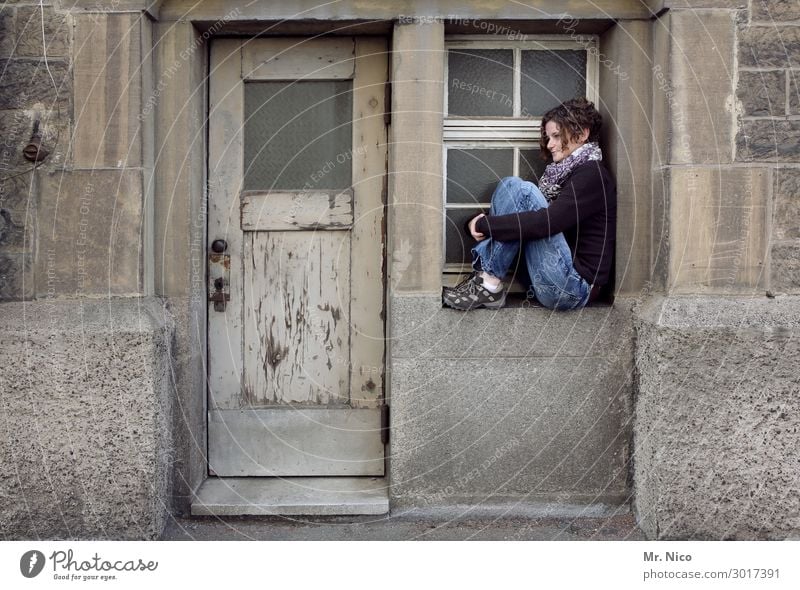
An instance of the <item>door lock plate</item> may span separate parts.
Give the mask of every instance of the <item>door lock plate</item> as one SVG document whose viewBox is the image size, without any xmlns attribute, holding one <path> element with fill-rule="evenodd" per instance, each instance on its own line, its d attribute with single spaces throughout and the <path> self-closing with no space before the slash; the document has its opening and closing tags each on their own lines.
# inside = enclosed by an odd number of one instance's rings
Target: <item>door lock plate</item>
<svg viewBox="0 0 800 590">
<path fill-rule="evenodd" d="M 226 305 L 230 298 L 230 255 L 217 253 L 209 253 L 209 295 L 208 300 L 214 303 L 214 310 L 219 312 L 226 310 Z"/>
</svg>

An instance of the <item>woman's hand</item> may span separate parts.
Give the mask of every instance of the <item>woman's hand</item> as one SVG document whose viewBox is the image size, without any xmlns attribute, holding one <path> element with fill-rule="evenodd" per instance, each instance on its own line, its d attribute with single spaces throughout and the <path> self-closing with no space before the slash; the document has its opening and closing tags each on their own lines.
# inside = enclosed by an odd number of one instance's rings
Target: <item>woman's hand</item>
<svg viewBox="0 0 800 590">
<path fill-rule="evenodd" d="M 481 241 L 485 239 L 485 235 L 477 231 L 476 226 L 479 219 L 485 217 L 485 214 L 481 213 L 475 217 L 469 222 L 468 227 L 473 238 L 477 241 Z"/>
</svg>

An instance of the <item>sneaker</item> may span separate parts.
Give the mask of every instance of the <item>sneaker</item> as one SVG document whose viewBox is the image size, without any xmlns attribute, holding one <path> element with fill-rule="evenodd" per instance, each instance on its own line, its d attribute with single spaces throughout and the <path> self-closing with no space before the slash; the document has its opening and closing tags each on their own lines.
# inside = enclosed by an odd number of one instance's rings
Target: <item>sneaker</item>
<svg viewBox="0 0 800 590">
<path fill-rule="evenodd" d="M 490 308 L 494 309 L 503 307 L 506 299 L 506 292 L 503 288 L 495 294 L 483 287 L 483 281 L 478 272 L 473 272 L 469 277 L 454 287 L 443 287 L 442 299 L 443 303 L 449 307 L 460 310 L 469 310 L 481 308 Z"/>
</svg>

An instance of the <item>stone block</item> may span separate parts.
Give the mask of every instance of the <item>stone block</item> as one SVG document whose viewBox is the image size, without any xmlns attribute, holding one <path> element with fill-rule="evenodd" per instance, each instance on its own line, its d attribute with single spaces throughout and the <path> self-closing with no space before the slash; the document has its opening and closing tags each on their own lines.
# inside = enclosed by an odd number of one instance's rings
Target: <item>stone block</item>
<svg viewBox="0 0 800 590">
<path fill-rule="evenodd" d="M 494 357 L 484 358 L 419 359 L 394 359 L 391 366 L 392 389 L 391 498 L 395 506 L 437 507 L 462 504 L 487 506 L 514 503 L 606 504 L 619 505 L 627 499 L 628 444 L 630 419 L 629 406 L 632 370 L 630 359 L 613 361 L 597 357 L 511 358 Z"/>
<path fill-rule="evenodd" d="M 769 221 L 767 214 L 770 186 L 767 171 L 755 168 L 730 168 L 683 167 L 671 169 L 670 224 L 670 287 L 674 292 L 687 293 L 713 292 L 722 294 L 763 292 L 766 288 L 767 274 Z"/>
<path fill-rule="evenodd" d="M 392 173 L 389 177 L 390 225 L 390 251 L 402 251 L 406 258 L 400 279 L 397 261 L 390 266 L 389 272 L 396 290 L 406 292 L 439 292 L 442 284 L 442 225 L 441 220 L 442 198 L 442 108 L 444 92 L 444 27 L 440 22 L 395 25 L 392 52 L 392 148 L 389 156 Z"/>
<path fill-rule="evenodd" d="M 10 59 L 0 59 L 0 72 L 2 72 L 2 83 L 0 87 L 0 109 L 4 110 L 15 109 L 30 109 L 37 103 L 41 103 L 47 109 L 56 109 L 64 113 L 69 111 L 71 87 L 68 75 L 68 65 L 66 61 L 60 60 L 48 60 L 49 72 L 42 61 L 35 59 L 12 58 Z"/>
<path fill-rule="evenodd" d="M 172 324 L 157 301 L 141 300 L 45 301 L 22 304 L 3 304 L 0 331 L 0 389 L 3 393 L 4 420 L 0 421 L 0 461 L 12 476 L 0 479 L 0 523 L 5 539 L 61 539 L 156 540 L 163 529 L 169 492 L 171 396 L 169 386 L 168 350 Z"/>
<path fill-rule="evenodd" d="M 800 239 L 776 241 L 772 244 L 771 257 L 771 281 L 770 285 L 772 290 L 779 293 L 800 293 Z"/>
<path fill-rule="evenodd" d="M 649 77 L 632 73 L 651 71 L 653 66 L 649 52 L 643 49 L 652 45 L 652 26 L 642 21 L 618 22 L 600 38 L 600 50 L 606 57 L 606 67 L 600 67 L 600 93 L 603 98 L 600 106 L 604 110 L 605 132 L 604 155 L 615 174 L 617 185 L 618 213 L 616 268 L 621 270 L 616 277 L 616 293 L 621 294 L 636 293 L 649 279 L 652 244 L 650 231 L 642 232 L 641 227 L 650 226 L 652 214 L 651 199 L 642 197 L 650 194 L 653 138 L 650 133 L 642 133 L 642 129 L 652 127 L 653 116 L 650 108 L 653 85 Z"/>
<path fill-rule="evenodd" d="M 0 58 L 14 57 L 15 37 L 15 9 L 7 6 L 0 11 Z"/>
<path fill-rule="evenodd" d="M 53 267 L 54 277 L 50 280 L 56 284 L 56 293 L 62 296 L 107 295 L 123 295 L 140 293 L 142 289 L 142 256 L 141 235 L 143 220 L 143 191 L 141 170 L 49 171 L 37 170 L 39 189 L 39 209 L 37 223 L 40 230 L 36 266 L 38 295 L 43 295 L 47 291 L 44 282 L 48 267 Z"/>
<path fill-rule="evenodd" d="M 16 30 L 14 54 L 19 57 L 69 57 L 69 23 L 67 14 L 56 12 L 52 6 L 22 6 L 17 9 L 16 16 Z"/>
<path fill-rule="evenodd" d="M 670 199 L 669 168 L 662 168 L 654 170 L 652 185 L 653 213 L 652 232 L 653 254 L 651 282 L 652 280 L 651 290 L 657 292 L 665 292 L 669 283 L 670 241 Z"/>
<path fill-rule="evenodd" d="M 800 169 L 792 168 L 776 168 L 773 172 L 775 183 L 773 206 L 773 224 L 772 239 L 777 241 L 782 240 L 800 238 Z"/>
<path fill-rule="evenodd" d="M 740 31 L 739 38 L 739 67 L 776 68 L 795 68 L 800 67 L 800 28 L 789 26 L 749 26 Z"/>
<path fill-rule="evenodd" d="M 588 307 L 574 312 L 556 312 L 540 307 L 505 308 L 500 310 L 478 310 L 466 313 L 442 307 L 440 297 L 397 296 L 391 299 L 391 357 L 412 359 L 433 358 L 584 357 L 629 356 L 632 336 L 629 310 L 624 299 L 613 306 Z"/>
<path fill-rule="evenodd" d="M 206 75 L 201 59 L 184 60 L 180 56 L 201 41 L 194 26 L 188 22 L 158 23 L 154 28 L 154 62 L 157 81 L 156 86 L 163 85 L 156 112 L 155 135 L 155 150 L 157 161 L 154 179 L 154 229 L 155 243 L 154 268 L 155 292 L 168 297 L 183 297 L 192 292 L 192 277 L 196 274 L 197 260 L 204 260 L 205 221 L 206 215 L 203 183 L 206 153 L 203 143 L 196 140 L 203 135 L 203 126 L 206 115 L 202 92 L 196 90 L 203 84 Z M 182 63 L 182 67 L 172 67 L 176 63 Z"/>
<path fill-rule="evenodd" d="M 509 2 L 487 5 L 466 3 L 462 0 L 439 0 L 435 3 L 425 0 L 407 0 L 402 3 L 390 2 L 370 2 L 365 4 L 360 0 L 341 0 L 334 5 L 321 4 L 316 0 L 273 0 L 269 5 L 269 19 L 276 21 L 297 19 L 298 14 L 309 20 L 394 20 L 402 15 L 407 23 L 413 17 L 427 24 L 444 15 L 455 15 L 469 19 L 490 18 L 501 20 L 557 20 L 566 14 L 578 20 L 591 19 L 607 19 L 611 16 L 621 19 L 648 19 L 652 11 L 640 0 L 595 0 L 591 3 L 581 2 L 571 2 L 566 11 L 563 0 L 537 0 L 536 10 L 531 10 L 531 5 Z M 222 2 L 202 2 L 198 4 L 182 1 L 161 3 L 160 17 L 161 21 L 215 21 L 229 8 Z M 265 19 L 264 4 L 242 4 L 235 15 L 238 21 Z M 95 0 L 66 0 L 72 2 L 90 3 Z M 471 25 L 473 31 L 486 32 Z M 129 0 L 122 0 L 125 5 Z"/>
<path fill-rule="evenodd" d="M 26 111 L 21 109 L 0 111 L 0 127 L 4 135 L 0 138 L 0 171 L 23 172 L 32 168 L 32 163 L 25 159 L 23 155 L 23 149 L 30 141 L 34 127 L 34 121 L 38 120 L 42 147 L 50 153 L 45 161 L 48 164 L 63 164 L 67 159 L 69 148 L 69 123 L 66 112 L 60 113 L 56 110 L 48 110 L 40 103 L 35 108 Z"/>
<path fill-rule="evenodd" d="M 60 3 L 63 8 L 76 12 L 84 11 L 99 12 L 117 12 L 140 11 L 146 11 L 156 19 L 158 19 L 160 6 L 164 0 L 113 0 L 113 2 L 104 2 L 96 0 L 62 0 Z"/>
<path fill-rule="evenodd" d="M 33 255 L 29 253 L 12 253 L 0 252 L 0 301 L 14 301 L 30 299 L 34 294 Z"/>
<path fill-rule="evenodd" d="M 20 253 L 34 250 L 34 246 L 31 235 L 26 236 L 25 227 L 33 228 L 33 210 L 26 214 L 26 210 L 20 210 L 4 208 L 0 208 L 0 250 L 6 253 Z"/>
<path fill-rule="evenodd" d="M 5 208 L 15 210 L 33 210 L 36 205 L 36 192 L 33 183 L 33 174 L 29 173 L 19 174 L 23 171 L 13 171 L 6 169 L 0 168 L 0 173 L 10 175 L 7 179 L 0 183 L 0 208 Z"/>
<path fill-rule="evenodd" d="M 733 13 L 725 11 L 694 11 L 677 11 L 671 14 L 670 23 L 671 42 L 669 79 L 671 123 L 671 147 L 670 164 L 718 164 L 732 161 L 731 141 L 734 131 L 734 71 L 735 23 Z"/>
<path fill-rule="evenodd" d="M 742 115 L 747 116 L 784 116 L 786 112 L 786 72 L 777 70 L 776 71 L 740 72 L 737 92 L 737 96 L 742 105 Z"/>
<path fill-rule="evenodd" d="M 792 297 L 775 298 L 730 298 L 674 297 L 643 307 L 637 322 L 636 364 L 638 380 L 634 414 L 634 496 L 638 523 L 649 538 L 698 540 L 747 539 L 782 539 L 800 534 L 800 460 L 796 451 L 800 442 L 797 407 L 797 366 L 800 361 L 800 299 Z"/>
<path fill-rule="evenodd" d="M 671 138 L 670 133 L 671 109 L 675 102 L 674 93 L 669 77 L 671 45 L 672 40 L 670 35 L 671 25 L 671 13 L 667 12 L 659 18 L 654 27 L 653 38 L 651 77 L 653 101 L 651 122 L 653 143 L 652 148 L 653 162 L 656 169 L 669 164 Z"/>
<path fill-rule="evenodd" d="M 747 8 L 748 4 L 748 0 L 663 0 L 661 3 L 663 7 L 673 9 L 688 9 L 711 8 L 736 9 L 743 8 Z"/>
<path fill-rule="evenodd" d="M 0 139 L 0 171 L 5 176 L 7 172 L 15 171 L 32 166 L 22 155 L 23 149 L 30 139 L 32 131 L 32 122 L 22 109 L 0 111 L 0 128 L 2 132 L 2 139 Z"/>
<path fill-rule="evenodd" d="M 751 20 L 771 22 L 776 21 L 787 21 L 800 20 L 800 4 L 794 0 L 752 0 L 751 7 Z"/>
<path fill-rule="evenodd" d="M 800 121 L 792 120 L 743 120 L 736 138 L 737 160 L 745 162 L 797 162 L 800 158 Z"/>
<path fill-rule="evenodd" d="M 142 166 L 142 147 L 140 114 L 142 109 L 142 14 L 127 13 L 119 14 L 75 15 L 75 37 L 82 40 L 74 55 L 74 121 L 73 157 L 75 167 L 92 168 L 109 167 L 113 168 Z"/>
<path fill-rule="evenodd" d="M 788 104 L 788 114 L 793 115 L 800 114 L 800 77 L 796 71 L 792 70 L 787 70 L 786 74 L 789 81 Z"/>
<path fill-rule="evenodd" d="M 175 403 L 182 409 L 173 415 L 173 441 L 176 457 L 174 476 L 172 507 L 176 512 L 189 514 L 192 495 L 207 476 L 207 462 L 206 445 L 198 445 L 196 441 L 205 439 L 207 413 L 205 406 L 205 398 L 207 375 L 205 360 L 206 314 L 205 301 L 197 301 L 192 298 L 173 298 L 164 299 L 166 309 L 174 319 L 174 331 L 170 348 L 170 363 L 175 392 Z"/>
<path fill-rule="evenodd" d="M 424 296 L 395 296 L 390 299 L 391 362 L 388 373 L 391 380 L 392 436 L 390 465 L 393 503 L 420 506 L 508 502 L 615 503 L 624 499 L 631 378 L 632 340 L 629 300 L 620 300 L 612 307 L 592 307 L 576 312 L 554 312 L 541 308 L 507 308 L 497 311 L 479 310 L 467 313 L 442 308 L 439 298 Z"/>
</svg>

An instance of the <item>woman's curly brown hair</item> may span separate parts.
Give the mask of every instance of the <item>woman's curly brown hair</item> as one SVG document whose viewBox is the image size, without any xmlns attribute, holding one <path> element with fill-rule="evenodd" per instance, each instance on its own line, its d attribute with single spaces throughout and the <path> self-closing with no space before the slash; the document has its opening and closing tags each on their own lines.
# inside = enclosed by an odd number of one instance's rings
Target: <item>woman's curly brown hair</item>
<svg viewBox="0 0 800 590">
<path fill-rule="evenodd" d="M 541 156 L 547 161 L 552 161 L 552 155 L 547 148 L 548 138 L 544 131 L 546 124 L 551 121 L 555 122 L 562 131 L 561 135 L 562 147 L 565 148 L 570 140 L 577 140 L 584 129 L 589 129 L 588 141 L 593 142 L 599 141 L 599 135 L 602 124 L 602 117 L 592 102 L 582 97 L 566 101 L 549 111 L 543 116 L 541 124 L 542 133 L 540 140 Z"/>
</svg>

